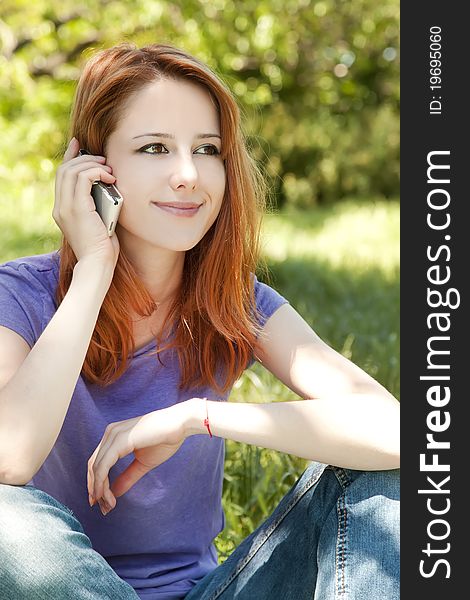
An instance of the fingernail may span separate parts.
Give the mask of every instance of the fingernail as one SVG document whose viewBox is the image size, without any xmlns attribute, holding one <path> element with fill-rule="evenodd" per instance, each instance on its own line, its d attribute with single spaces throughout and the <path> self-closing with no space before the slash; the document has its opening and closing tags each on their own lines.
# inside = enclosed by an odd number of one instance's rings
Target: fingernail
<svg viewBox="0 0 470 600">
<path fill-rule="evenodd" d="M 89 501 L 90 507 L 92 507 L 94 503 L 92 496 L 89 493 L 88 497 L 89 495 Z"/>
</svg>

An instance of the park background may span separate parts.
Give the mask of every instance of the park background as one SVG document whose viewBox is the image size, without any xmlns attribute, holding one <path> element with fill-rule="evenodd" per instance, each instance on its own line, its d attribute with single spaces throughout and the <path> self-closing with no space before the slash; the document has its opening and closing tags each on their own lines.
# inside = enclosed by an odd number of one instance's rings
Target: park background
<svg viewBox="0 0 470 600">
<path fill-rule="evenodd" d="M 152 0 L 15 0 L 2 0 L 0 11 L 0 264 L 17 257 L 49 252 L 59 248 L 60 232 L 52 218 L 55 172 L 65 150 L 72 97 L 81 65 L 96 50 L 126 40 L 141 46 L 154 42 L 171 43 L 193 53 L 211 66 L 232 89 L 241 107 L 247 144 L 270 183 L 269 206 L 263 229 L 263 254 L 270 272 L 259 275 L 284 296 L 325 341 L 363 368 L 399 398 L 399 0 L 321 0 L 186 0 L 179 2 Z M 227 440 L 223 499 L 227 526 L 215 541 L 222 561 L 267 516 L 305 468 L 305 459 Z M 257 363 L 235 383 L 231 401 L 268 402 L 299 398 Z"/>
</svg>

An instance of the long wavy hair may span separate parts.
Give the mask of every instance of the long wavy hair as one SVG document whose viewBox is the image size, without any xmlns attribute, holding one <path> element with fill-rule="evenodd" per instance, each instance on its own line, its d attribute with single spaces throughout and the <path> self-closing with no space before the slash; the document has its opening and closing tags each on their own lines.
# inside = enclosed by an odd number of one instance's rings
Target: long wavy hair
<svg viewBox="0 0 470 600">
<path fill-rule="evenodd" d="M 107 139 L 115 129 L 131 97 L 145 86 L 161 79 L 187 80 L 206 88 L 218 112 L 221 128 L 222 152 L 226 173 L 225 195 L 216 221 L 198 244 L 186 252 L 181 285 L 169 311 L 164 331 L 157 337 L 156 353 L 160 362 L 163 351 L 175 348 L 181 369 L 180 389 L 209 385 L 219 393 L 225 393 L 241 374 L 256 348 L 260 327 L 255 303 L 253 274 L 257 268 L 266 268 L 260 260 L 260 224 L 269 190 L 266 180 L 249 152 L 240 119 L 240 110 L 229 88 L 208 66 L 184 51 L 171 45 L 154 44 L 139 48 L 127 41 L 111 48 L 98 51 L 85 65 L 76 88 L 70 123 L 69 139 L 73 136 L 93 154 L 103 156 Z M 82 375 L 90 382 L 105 386 L 117 380 L 125 371 L 135 349 L 130 307 L 140 316 L 150 316 L 158 307 L 121 248 L 112 282 L 102 305 L 82 369 Z M 60 250 L 60 267 L 57 300 L 59 305 L 70 286 L 76 258 L 71 247 L 63 235 Z"/>
</svg>

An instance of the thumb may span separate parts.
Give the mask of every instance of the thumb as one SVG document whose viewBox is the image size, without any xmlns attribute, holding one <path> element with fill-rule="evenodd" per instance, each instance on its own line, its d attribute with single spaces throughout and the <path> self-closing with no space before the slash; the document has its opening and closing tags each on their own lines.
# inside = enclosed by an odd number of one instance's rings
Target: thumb
<svg viewBox="0 0 470 600">
<path fill-rule="evenodd" d="M 116 498 L 123 495 L 147 473 L 152 469 L 144 465 L 135 459 L 113 482 L 110 489 Z"/>
</svg>

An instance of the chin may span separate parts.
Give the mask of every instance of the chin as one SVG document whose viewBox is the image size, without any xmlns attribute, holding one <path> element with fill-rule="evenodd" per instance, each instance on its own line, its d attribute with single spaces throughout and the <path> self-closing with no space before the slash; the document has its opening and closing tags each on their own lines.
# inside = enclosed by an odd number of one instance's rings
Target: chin
<svg viewBox="0 0 470 600">
<path fill-rule="evenodd" d="M 190 250 L 196 246 L 200 242 L 202 238 L 196 238 L 198 239 L 186 240 L 187 241 L 180 240 L 182 241 L 173 240 L 167 243 L 161 243 L 157 242 L 156 245 L 160 247 L 175 251 L 181 252 L 185 252 Z"/>
<path fill-rule="evenodd" d="M 176 228 L 168 228 L 166 232 L 156 232 L 154 228 L 144 231 L 128 226 L 121 222 L 117 224 L 116 230 L 118 237 L 124 241 L 127 237 L 133 239 L 133 244 L 143 242 L 156 247 L 177 252 L 184 252 L 190 250 L 196 246 L 203 238 L 207 234 L 211 227 L 199 227 L 197 231 L 180 229 L 178 232 Z"/>
<path fill-rule="evenodd" d="M 140 239 L 144 239 L 149 243 L 154 246 L 177 252 L 184 252 L 192 249 L 201 241 L 202 236 L 173 236 L 169 237 L 155 236 L 150 236 Z"/>
</svg>

